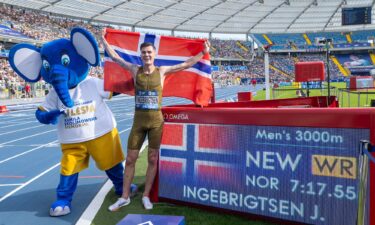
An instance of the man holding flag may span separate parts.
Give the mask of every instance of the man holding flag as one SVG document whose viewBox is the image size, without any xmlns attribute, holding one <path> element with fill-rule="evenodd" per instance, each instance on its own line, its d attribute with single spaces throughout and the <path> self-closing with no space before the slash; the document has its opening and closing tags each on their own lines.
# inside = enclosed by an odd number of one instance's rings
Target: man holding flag
<svg viewBox="0 0 375 225">
<path fill-rule="evenodd" d="M 129 62 L 130 60 L 126 60 L 117 53 L 109 44 L 105 39 L 106 31 L 102 32 L 102 40 L 106 51 L 111 60 L 130 73 L 134 82 L 135 98 L 135 111 L 132 129 L 128 139 L 128 150 L 126 160 L 123 194 L 113 205 L 109 206 L 109 211 L 116 211 L 121 207 L 130 204 L 130 199 L 129 194 L 130 190 L 130 186 L 134 176 L 135 169 L 135 165 L 139 152 L 147 134 L 149 143 L 148 150 L 148 166 L 146 174 L 145 188 L 142 199 L 145 209 L 152 209 L 153 205 L 149 198 L 150 191 L 157 171 L 157 165 L 160 145 L 161 141 L 163 125 L 163 116 L 161 110 L 161 104 L 163 89 L 167 75 L 191 68 L 201 60 L 203 56 L 208 55 L 210 46 L 209 42 L 205 41 L 200 49 L 203 49 L 199 53 L 176 65 L 156 66 L 154 62 L 156 54 L 156 48 L 153 43 L 149 42 L 140 43 L 140 51 L 141 65 Z"/>
</svg>

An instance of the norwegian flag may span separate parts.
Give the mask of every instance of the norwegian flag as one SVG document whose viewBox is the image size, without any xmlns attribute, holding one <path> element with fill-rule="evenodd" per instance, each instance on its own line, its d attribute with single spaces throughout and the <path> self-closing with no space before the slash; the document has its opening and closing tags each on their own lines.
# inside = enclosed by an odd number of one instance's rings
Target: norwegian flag
<svg viewBox="0 0 375 225">
<path fill-rule="evenodd" d="M 173 37 L 116 30 L 110 29 L 106 29 L 106 39 L 112 47 L 125 61 L 142 66 L 139 47 L 143 42 L 152 42 L 156 48 L 156 57 L 154 62 L 156 66 L 172 66 L 184 62 L 189 58 L 196 55 L 202 51 L 204 46 L 204 40 L 179 38 Z M 200 61 L 188 69 L 174 73 L 168 74 L 164 82 L 163 96 L 183 97 L 191 100 L 195 103 L 203 106 L 207 105 L 212 94 L 212 83 L 210 57 L 207 53 Z M 105 82 L 105 89 L 111 91 L 134 95 L 134 83 L 131 74 L 114 62 L 106 55 L 105 60 L 104 72 Z"/>
<path fill-rule="evenodd" d="M 173 179 L 176 181 L 186 183 L 199 183 L 222 184 L 233 182 L 233 178 L 236 173 L 236 169 L 234 165 L 238 165 L 239 155 L 232 141 L 236 135 L 237 130 L 233 127 L 220 125 L 186 124 L 180 124 L 168 123 L 164 125 L 162 143 L 159 164 L 160 178 Z"/>
</svg>

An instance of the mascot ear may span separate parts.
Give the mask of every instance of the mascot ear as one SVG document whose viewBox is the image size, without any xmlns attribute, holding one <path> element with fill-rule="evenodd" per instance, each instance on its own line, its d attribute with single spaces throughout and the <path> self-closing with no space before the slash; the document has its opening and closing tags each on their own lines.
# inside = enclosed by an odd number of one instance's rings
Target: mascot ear
<svg viewBox="0 0 375 225">
<path fill-rule="evenodd" d="M 40 54 L 40 50 L 36 47 L 32 45 L 28 44 L 17 44 L 10 49 L 9 56 L 9 62 L 13 70 L 21 77 L 28 82 L 35 82 L 39 81 L 41 76 L 40 72 L 42 65 L 42 59 Z"/>
<path fill-rule="evenodd" d="M 94 37 L 87 31 L 81 28 L 76 27 L 78 28 L 73 28 L 71 32 L 71 41 L 73 45 L 78 53 L 80 55 L 85 59 L 86 59 L 89 64 L 93 66 L 98 66 L 100 57 L 99 56 L 99 49 L 96 41 Z"/>
</svg>

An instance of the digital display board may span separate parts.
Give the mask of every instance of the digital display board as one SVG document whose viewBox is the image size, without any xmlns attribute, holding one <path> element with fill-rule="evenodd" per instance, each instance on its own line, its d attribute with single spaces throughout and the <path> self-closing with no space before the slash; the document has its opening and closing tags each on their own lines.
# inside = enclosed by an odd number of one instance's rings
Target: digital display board
<svg viewBox="0 0 375 225">
<path fill-rule="evenodd" d="M 367 24 L 371 24 L 371 11 L 372 7 L 344 7 L 346 8 L 342 8 L 342 25 L 350 25 Z"/>
<path fill-rule="evenodd" d="M 370 129 L 356 128 L 329 128 L 307 127 L 240 125 L 173 123 L 165 123 L 159 162 L 159 196 L 169 199 L 243 212 L 310 224 L 355 225 L 357 216 L 358 200 L 358 175 L 359 141 L 370 137 Z"/>
</svg>

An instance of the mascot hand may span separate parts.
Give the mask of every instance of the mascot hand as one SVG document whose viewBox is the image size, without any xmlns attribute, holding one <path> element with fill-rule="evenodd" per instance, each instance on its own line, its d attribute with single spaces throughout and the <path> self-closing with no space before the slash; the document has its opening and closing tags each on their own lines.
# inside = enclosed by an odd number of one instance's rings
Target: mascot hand
<svg viewBox="0 0 375 225">
<path fill-rule="evenodd" d="M 39 109 L 38 109 L 35 114 L 36 114 L 36 117 L 40 123 L 47 124 L 57 124 L 57 120 L 59 115 L 64 113 L 64 111 L 57 110 L 47 111 L 43 111 Z"/>
</svg>

